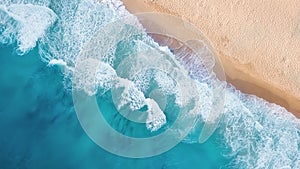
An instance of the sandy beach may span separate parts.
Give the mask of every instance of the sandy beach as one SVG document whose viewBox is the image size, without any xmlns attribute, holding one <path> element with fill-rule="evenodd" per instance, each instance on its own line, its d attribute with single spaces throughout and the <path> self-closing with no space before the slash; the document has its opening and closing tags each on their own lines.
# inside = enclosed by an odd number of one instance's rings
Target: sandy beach
<svg viewBox="0 0 300 169">
<path fill-rule="evenodd" d="M 270 0 L 262 2 L 258 0 L 251 1 L 239 0 L 230 1 L 232 0 L 213 1 L 203 0 L 199 1 L 195 0 L 181 1 L 171 0 L 167 1 L 161 0 L 123 0 L 125 6 L 131 13 L 148 12 L 162 12 L 174 15 L 182 18 L 190 22 L 200 29 L 203 33 L 211 42 L 222 62 L 226 75 L 227 81 L 235 86 L 244 93 L 253 94 L 284 107 L 289 111 L 299 118 L 300 116 L 300 13 L 300 1 L 294 0 L 286 1 L 272 1 Z"/>
</svg>

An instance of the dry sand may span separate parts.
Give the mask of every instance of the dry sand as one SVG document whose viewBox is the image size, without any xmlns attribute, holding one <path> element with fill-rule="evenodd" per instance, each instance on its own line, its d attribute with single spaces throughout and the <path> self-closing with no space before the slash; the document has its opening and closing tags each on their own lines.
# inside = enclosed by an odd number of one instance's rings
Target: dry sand
<svg viewBox="0 0 300 169">
<path fill-rule="evenodd" d="M 156 0 L 123 0 L 126 7 L 132 13 L 157 11 L 172 14 L 187 20 L 192 23 L 202 31 L 212 43 L 223 64 L 228 81 L 242 91 L 249 94 L 254 94 L 276 104 L 283 106 L 298 117 L 300 117 L 300 0 L 264 0 L 266 1 L 258 0 Z"/>
</svg>

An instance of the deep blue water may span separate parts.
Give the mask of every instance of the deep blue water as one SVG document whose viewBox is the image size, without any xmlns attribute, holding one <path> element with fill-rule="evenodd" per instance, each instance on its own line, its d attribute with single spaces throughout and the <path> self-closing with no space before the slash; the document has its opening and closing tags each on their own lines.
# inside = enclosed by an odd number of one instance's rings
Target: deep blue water
<svg viewBox="0 0 300 169">
<path fill-rule="evenodd" d="M 78 120 L 74 105 L 72 87 L 92 95 L 96 95 L 99 106 L 108 122 L 115 130 L 128 136 L 141 137 L 157 135 L 168 129 L 174 122 L 179 113 L 181 101 L 175 91 L 176 85 L 161 72 L 150 70 L 131 76 L 135 67 L 148 67 L 145 65 L 133 64 L 137 61 L 142 64 L 146 63 L 159 65 L 163 63 L 170 64 L 162 59 L 174 57 L 168 52 L 161 57 L 155 48 L 160 48 L 147 35 L 142 33 L 137 36 L 133 36 L 115 44 L 114 40 L 122 39 L 132 28 L 128 26 L 110 30 L 112 34 L 100 36 L 103 40 L 95 51 L 102 51 L 101 66 L 95 82 L 90 77 L 89 67 L 79 70 L 79 76 L 74 78 L 76 64 L 78 56 L 86 54 L 82 50 L 91 37 L 95 36 L 98 30 L 115 19 L 128 14 L 124 8 L 118 0 L 108 0 L 99 4 L 91 0 L 59 1 L 33 0 L 24 2 L 20 1 L 0 1 L 0 96 L 0 168 L 7 169 L 23 168 L 38 169 L 98 168 L 151 169 L 200 169 L 231 168 L 300 168 L 300 121 L 281 107 L 267 102 L 255 96 L 245 95 L 228 84 L 225 90 L 225 100 L 223 112 L 216 130 L 210 138 L 202 144 L 198 143 L 198 137 L 205 120 L 205 111 L 200 109 L 193 128 L 190 134 L 176 146 L 170 150 L 157 156 L 139 159 L 122 157 L 110 153 L 99 147 L 86 133 Z M 150 110 L 148 102 L 142 107 L 144 101 L 150 101 L 142 97 L 152 97 L 156 100 L 167 98 L 164 116 L 158 116 L 158 124 L 151 124 L 144 125 L 131 122 L 119 114 L 117 106 L 113 104 L 112 94 L 121 95 L 130 84 L 127 78 L 136 84 L 130 90 L 133 97 L 125 97 L 115 101 L 121 104 L 126 103 L 119 109 L 126 112 L 128 107 L 136 105 L 141 112 Z M 214 90 L 205 84 L 198 82 L 202 91 L 200 101 L 209 105 L 210 92 Z M 150 93 L 157 88 L 163 95 Z M 197 105 L 196 102 L 188 102 L 186 107 Z M 196 73 L 205 74 L 205 70 L 197 69 Z M 92 57 L 88 58 L 91 64 L 95 63 Z M 115 73 L 119 77 L 113 80 Z M 203 104 L 203 110 L 208 105 Z M 92 50 L 89 54 L 95 54 Z M 112 86 L 113 82 L 118 84 Z M 139 83 L 144 81 L 148 83 Z"/>
</svg>

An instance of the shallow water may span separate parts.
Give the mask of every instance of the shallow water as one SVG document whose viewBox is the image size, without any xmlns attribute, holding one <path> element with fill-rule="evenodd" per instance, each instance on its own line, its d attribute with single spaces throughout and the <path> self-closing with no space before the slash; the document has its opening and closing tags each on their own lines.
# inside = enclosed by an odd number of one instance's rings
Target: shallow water
<svg viewBox="0 0 300 169">
<path fill-rule="evenodd" d="M 59 2 L 38 1 L 26 2 L 34 5 L 26 5 L 21 8 L 11 4 L 21 4 L 25 2 L 6 1 L 0 2 L 0 40 L 1 44 L 0 53 L 1 60 L 0 67 L 1 72 L 0 77 L 0 112 L 2 116 L 0 120 L 0 164 L 1 168 L 131 168 L 177 168 L 181 169 L 194 168 L 300 168 L 299 149 L 299 121 L 284 109 L 254 96 L 245 95 L 228 85 L 225 91 L 226 98 L 224 112 L 216 132 L 203 144 L 198 143 L 198 139 L 205 115 L 201 115 L 191 133 L 178 145 L 166 153 L 153 157 L 141 159 L 132 159 L 114 155 L 102 149 L 89 138 L 82 128 L 77 118 L 73 102 L 71 87 L 77 58 L 82 48 L 99 29 L 111 21 L 127 13 L 118 1 L 106 1 L 100 4 L 90 0 L 85 1 Z M 176 112 L 176 101 L 177 95 L 168 90 L 162 90 L 170 95 L 165 113 L 166 119 L 166 124 L 155 126 L 151 125 L 147 126 L 130 122 L 118 113 L 117 107 L 113 106 L 111 99 L 111 87 L 110 81 L 100 81 L 107 77 L 102 76 L 98 80 L 99 89 L 89 84 L 89 77 L 84 74 L 78 79 L 77 87 L 90 94 L 96 94 L 98 101 L 106 120 L 118 131 L 129 136 L 140 137 L 147 137 L 164 132 L 176 117 L 172 112 Z M 136 53 L 151 52 L 155 53 L 152 48 L 157 45 L 147 38 L 146 33 L 132 39 L 128 39 L 114 46 L 115 53 L 105 49 L 110 48 L 111 43 L 105 43 L 101 50 L 111 56 L 101 60 L 113 68 L 119 76 L 130 79 L 126 64 L 121 60 Z M 171 85 L 173 80 L 161 82 L 162 75 L 156 72 L 145 72 L 137 76 L 148 80 L 150 86 L 138 83 L 140 79 L 131 79 L 147 97 L 151 95 L 151 90 L 157 86 L 164 89 L 164 85 Z M 30 10 L 28 18 L 39 15 L 49 19 L 41 21 L 39 26 L 29 23 L 18 16 Z M 120 38 L 120 34 L 114 33 L 115 38 Z M 210 88 L 203 88 L 205 92 Z M 29 47 L 23 44 L 31 44 Z M 135 105 L 139 106 L 138 101 Z"/>
</svg>

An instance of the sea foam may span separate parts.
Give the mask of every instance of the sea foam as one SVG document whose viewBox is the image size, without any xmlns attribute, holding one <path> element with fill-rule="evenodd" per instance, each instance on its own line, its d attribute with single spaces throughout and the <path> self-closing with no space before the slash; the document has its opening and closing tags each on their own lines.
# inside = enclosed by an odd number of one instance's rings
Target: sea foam
<svg viewBox="0 0 300 169">
<path fill-rule="evenodd" d="M 209 53 L 204 46 L 194 46 L 195 50 L 201 50 L 204 60 L 200 60 L 195 56 L 188 56 L 184 48 L 179 49 L 178 55 L 174 56 L 168 48 L 161 47 L 143 32 L 141 36 L 120 42 L 120 39 L 124 39 L 126 34 L 130 34 L 130 28 L 112 29 L 108 37 L 103 34 L 103 41 L 96 43 L 100 46 L 98 51 L 103 51 L 92 57 L 83 57 L 80 63 L 87 65 L 81 69 L 75 69 L 80 54 L 100 28 L 117 19 L 129 14 L 119 0 L 105 0 L 98 2 L 91 0 L 81 0 L 56 2 L 42 1 L 0 1 L 0 41 L 3 45 L 18 42 L 18 50 L 21 55 L 38 46 L 42 60 L 51 65 L 60 65 L 69 68 L 64 71 L 66 79 L 72 79 L 76 87 L 83 90 L 90 95 L 94 95 L 99 91 L 105 92 L 114 88 L 123 87 L 121 92 L 122 98 L 116 102 L 120 109 L 128 104 L 131 109 L 136 110 L 148 105 L 148 115 L 146 119 L 146 127 L 151 131 L 156 131 L 167 124 L 167 117 L 162 110 L 162 106 L 153 99 L 145 97 L 144 93 L 151 87 L 150 83 L 154 78 L 163 93 L 176 95 L 176 104 L 183 107 L 192 105 L 192 100 L 196 105 L 191 116 L 195 117 L 199 123 L 220 121 L 216 135 L 222 140 L 221 144 L 227 152 L 226 156 L 233 159 L 227 168 L 300 168 L 300 152 L 299 148 L 300 140 L 299 130 L 300 122 L 285 109 L 255 96 L 243 94 L 228 84 L 225 92 L 225 106 L 221 120 L 219 113 L 211 117 L 211 106 L 214 105 L 213 99 L 214 93 L 219 91 L 206 81 L 211 78 L 210 71 L 216 62 L 211 58 L 207 57 Z M 159 65 L 162 61 L 144 57 L 151 53 L 156 56 L 164 52 L 161 56 L 167 56 L 174 59 L 175 66 L 168 63 L 161 67 L 162 72 L 144 71 L 136 72 L 135 67 L 139 70 L 150 65 Z M 126 71 L 122 68 L 122 58 L 128 58 L 131 64 L 135 59 L 130 60 L 130 56 L 139 54 L 139 58 L 148 59 L 148 64 L 134 65 L 131 70 Z M 175 81 L 182 78 L 183 84 L 181 93 L 174 80 L 166 74 L 172 65 L 177 72 L 183 72 L 182 76 L 176 76 Z M 183 142 L 190 144 L 198 144 L 199 130 L 193 130 Z M 125 47 L 127 53 L 120 54 L 115 49 L 122 49 L 122 42 Z M 97 60 L 98 55 L 102 55 L 101 61 Z M 194 86 L 190 86 L 191 82 Z"/>
<path fill-rule="evenodd" d="M 0 38 L 2 42 L 11 43 L 15 40 L 18 42 L 18 49 L 17 51 L 19 55 L 22 55 L 36 46 L 36 42 L 44 35 L 46 30 L 53 24 L 56 19 L 55 13 L 50 9 L 46 7 L 37 5 L 27 4 L 13 4 L 6 6 L 0 5 L 1 15 L 0 14 L 2 25 L 5 25 Z"/>
</svg>

